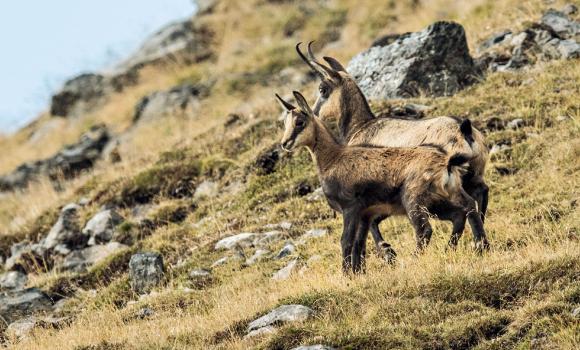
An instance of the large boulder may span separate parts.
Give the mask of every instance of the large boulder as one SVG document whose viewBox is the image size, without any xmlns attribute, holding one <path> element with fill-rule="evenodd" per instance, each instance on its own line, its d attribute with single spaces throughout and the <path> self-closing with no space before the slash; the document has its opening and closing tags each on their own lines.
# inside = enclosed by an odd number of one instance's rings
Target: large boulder
<svg viewBox="0 0 580 350">
<path fill-rule="evenodd" d="M 23 290 L 6 292 L 0 293 L 0 317 L 7 323 L 11 323 L 19 319 L 32 315 L 36 313 L 49 311 L 52 307 L 53 303 L 51 299 L 43 292 L 36 288 L 29 288 Z"/>
<path fill-rule="evenodd" d="M 163 279 L 164 275 L 164 265 L 162 256 L 158 253 L 148 252 L 143 252 L 132 255 L 129 264 L 129 269 L 130 281 L 133 291 L 139 294 L 147 294 L 155 287 L 159 285 Z"/>
<path fill-rule="evenodd" d="M 189 84 L 177 86 L 165 91 L 157 91 L 141 99 L 136 105 L 133 120 L 135 122 L 139 121 L 154 120 L 164 116 L 172 115 L 175 116 L 192 116 L 199 105 L 199 100 L 207 95 L 208 87 L 200 84 L 195 85 Z"/>
<path fill-rule="evenodd" d="M 138 74 L 136 70 L 129 69 L 125 71 L 120 71 L 114 74 L 100 73 L 85 73 L 77 76 L 65 82 L 62 88 L 52 96 L 51 100 L 50 111 L 51 115 L 61 117 L 79 117 L 94 110 L 105 102 L 107 97 L 114 92 L 120 92 L 127 86 L 136 85 L 138 78 Z"/>
<path fill-rule="evenodd" d="M 145 65 L 167 60 L 183 59 L 188 62 L 197 62 L 209 58 L 211 55 L 210 47 L 212 36 L 211 32 L 204 26 L 193 23 L 190 19 L 185 21 L 171 23 L 158 31 L 145 40 L 141 47 L 128 58 L 116 67 L 118 70 L 125 71 L 141 67 Z"/>
<path fill-rule="evenodd" d="M 306 320 L 313 316 L 314 311 L 308 307 L 301 305 L 282 305 L 263 316 L 249 323 L 248 328 L 248 332 L 264 327 L 277 325 L 282 323 L 297 322 L 301 322 Z"/>
<path fill-rule="evenodd" d="M 67 271 L 80 273 L 85 272 L 92 266 L 100 262 L 119 251 L 127 247 L 127 246 L 117 242 L 110 242 L 104 245 L 95 245 L 79 250 L 73 251 L 66 256 L 56 267 L 59 271 Z"/>
<path fill-rule="evenodd" d="M 90 246 L 110 242 L 114 235 L 116 226 L 117 226 L 123 222 L 124 218 L 113 209 L 106 209 L 95 214 L 86 224 L 82 231 L 84 235 L 89 237 L 88 244 Z"/>
<path fill-rule="evenodd" d="M 443 96 L 452 95 L 463 88 L 476 82 L 478 77 L 479 73 L 469 52 L 464 30 L 460 24 L 442 21 L 434 23 L 422 31 L 402 36 L 389 45 L 372 47 L 354 57 L 350 62 L 347 69 L 356 80 L 365 96 L 370 99 L 404 98 L 418 96 L 422 94 L 433 96 Z"/>
<path fill-rule="evenodd" d="M 58 181 L 63 178 L 68 179 L 73 178 L 83 171 L 92 168 L 96 161 L 100 158 L 103 151 L 110 139 L 110 135 L 107 128 L 103 125 L 96 125 L 81 136 L 78 142 L 64 147 L 52 157 L 45 159 L 23 164 L 18 167 L 12 172 L 5 175 L 0 175 L 0 191 L 8 191 L 25 188 L 28 184 L 39 176 L 47 176 L 54 181 Z"/>
</svg>

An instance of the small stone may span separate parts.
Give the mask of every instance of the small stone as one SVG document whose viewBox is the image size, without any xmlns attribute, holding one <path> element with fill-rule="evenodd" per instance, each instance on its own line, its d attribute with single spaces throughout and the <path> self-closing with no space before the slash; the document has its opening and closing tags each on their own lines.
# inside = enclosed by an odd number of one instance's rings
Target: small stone
<svg viewBox="0 0 580 350">
<path fill-rule="evenodd" d="M 306 197 L 306 201 L 313 202 L 322 200 L 325 197 L 324 194 L 322 187 L 319 187 L 316 189 Z"/>
<path fill-rule="evenodd" d="M 205 180 L 197 186 L 193 196 L 194 199 L 210 198 L 214 198 L 219 192 L 218 184 L 212 181 L 206 180 Z"/>
<path fill-rule="evenodd" d="M 189 276 L 192 278 L 198 279 L 201 278 L 206 278 L 210 276 L 211 276 L 211 272 L 209 270 L 203 269 L 195 269 L 190 271 Z"/>
<path fill-rule="evenodd" d="M 557 44 L 557 49 L 563 59 L 570 59 L 579 58 L 580 56 L 580 44 L 577 42 L 571 39 L 566 39 L 568 40 L 560 40 Z"/>
<path fill-rule="evenodd" d="M 506 128 L 514 130 L 524 127 L 525 123 L 523 119 L 519 118 L 517 119 L 515 119 L 507 123 Z"/>
<path fill-rule="evenodd" d="M 301 305 L 294 304 L 292 305 L 282 305 L 271 311 L 267 314 L 251 322 L 248 326 L 248 332 L 265 327 L 282 323 L 295 322 L 303 322 L 313 316 L 314 311 L 308 307 Z"/>
<path fill-rule="evenodd" d="M 571 314 L 572 314 L 572 316 L 576 318 L 580 318 L 580 307 L 578 307 L 574 309 Z"/>
<path fill-rule="evenodd" d="M 567 116 L 565 115 L 561 115 L 556 117 L 556 121 L 561 122 L 565 121 L 569 119 L 571 119 Z"/>
<path fill-rule="evenodd" d="M 18 340 L 20 341 L 27 338 L 32 332 L 37 325 L 37 319 L 34 317 L 26 317 L 28 318 L 21 319 L 9 324 L 5 332 L 8 338 Z"/>
<path fill-rule="evenodd" d="M 151 308 L 145 307 L 143 308 L 142 308 L 138 311 L 137 316 L 138 318 L 143 319 L 150 317 L 154 315 L 154 311 Z"/>
<path fill-rule="evenodd" d="M 306 231 L 306 233 L 302 235 L 299 241 L 299 243 L 303 244 L 304 243 L 308 240 L 312 238 L 319 238 L 327 235 L 328 231 L 325 229 L 313 229 Z"/>
<path fill-rule="evenodd" d="M 217 250 L 227 250 L 232 249 L 236 247 L 251 247 L 257 235 L 253 233 L 241 233 L 239 234 L 222 239 L 216 243 L 214 249 Z"/>
<path fill-rule="evenodd" d="M 267 326 L 261 328 L 250 331 L 244 338 L 250 338 L 262 336 L 274 333 L 276 330 L 276 328 L 272 326 Z"/>
<path fill-rule="evenodd" d="M 245 256 L 240 252 L 236 252 L 236 253 L 230 256 L 223 257 L 214 262 L 210 267 L 212 268 L 223 265 L 231 261 L 240 261 L 245 260 Z"/>
<path fill-rule="evenodd" d="M 275 259 L 281 259 L 292 254 L 296 251 L 296 248 L 294 244 L 290 242 L 289 242 L 284 245 L 275 257 Z"/>
<path fill-rule="evenodd" d="M 336 348 L 325 345 L 319 344 L 314 345 L 302 346 L 301 346 L 293 348 L 292 350 L 335 350 Z"/>
<path fill-rule="evenodd" d="M 288 230 L 292 227 L 292 223 L 290 222 L 285 221 L 275 224 L 268 224 L 264 226 L 264 229 L 271 230 L 281 229 L 284 230 Z"/>
<path fill-rule="evenodd" d="M 298 259 L 293 259 L 295 260 L 290 261 L 287 265 L 278 271 L 273 274 L 272 279 L 277 280 L 285 280 L 289 278 L 296 270 L 298 266 Z"/>
<path fill-rule="evenodd" d="M 28 278 L 26 274 L 20 271 L 8 271 L 0 276 L 0 286 L 2 289 L 19 290 L 24 288 L 28 280 Z"/>
<path fill-rule="evenodd" d="M 263 249 L 258 249 L 251 257 L 246 260 L 245 264 L 248 266 L 250 266 L 264 259 L 264 257 L 270 253 L 270 251 Z"/>
<path fill-rule="evenodd" d="M 491 156 L 510 150 L 512 148 L 508 145 L 502 144 L 494 144 L 491 149 L 489 153 L 490 157 Z"/>
<path fill-rule="evenodd" d="M 164 271 L 163 257 L 159 253 L 149 252 L 144 252 L 142 253 L 137 253 L 132 256 L 129 263 L 129 272 L 132 290 L 139 294 L 147 294 L 155 287 L 159 285 L 163 279 Z"/>
</svg>

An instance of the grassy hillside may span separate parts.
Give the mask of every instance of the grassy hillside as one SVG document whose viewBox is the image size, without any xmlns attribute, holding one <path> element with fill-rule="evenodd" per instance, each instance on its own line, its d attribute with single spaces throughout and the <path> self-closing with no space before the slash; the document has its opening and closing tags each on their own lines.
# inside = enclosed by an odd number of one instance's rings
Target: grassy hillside
<svg viewBox="0 0 580 350">
<path fill-rule="evenodd" d="M 140 84 L 112 97 L 104 107 L 83 118 L 59 121 L 59 132 L 47 134 L 39 144 L 26 141 L 31 132 L 53 117 L 46 115 L 17 134 L 0 138 L 0 174 L 23 162 L 45 157 L 74 140 L 93 123 L 104 122 L 127 139 L 119 146 L 123 161 L 114 165 L 103 160 L 93 171 L 69 182 L 65 190 L 57 193 L 46 180 L 33 184 L 27 191 L 2 194 L 0 202 L 1 251 L 6 252 L 14 241 L 46 235 L 62 205 L 86 197 L 90 203 L 80 211 L 83 223 L 104 204 L 115 204 L 127 220 L 119 228 L 133 245 L 80 275 L 40 271 L 30 277 L 29 286 L 37 286 L 55 296 L 68 298 L 62 313 L 73 316 L 70 323 L 58 329 L 36 329 L 28 340 L 7 340 L 16 349 L 247 349 L 287 349 L 304 344 L 327 344 L 338 348 L 465 349 L 580 348 L 580 321 L 571 312 L 580 306 L 580 82 L 579 60 L 542 62 L 519 72 L 492 73 L 485 80 L 452 97 L 420 98 L 403 101 L 372 101 L 376 113 L 411 101 L 435 107 L 429 115 L 466 115 L 482 128 L 492 116 L 507 121 L 521 117 L 527 126 L 516 130 L 487 131 L 487 144 L 508 143 L 512 148 L 492 155 L 486 176 L 491 189 L 486 229 L 493 249 L 482 257 L 473 253 L 468 229 L 455 252 L 444 249 L 451 230 L 448 224 L 434 221 L 434 239 L 424 255 L 416 256 L 413 230 L 404 218 L 386 220 L 380 227 L 399 255 L 396 266 L 388 267 L 372 253 L 366 275 L 349 278 L 341 274 L 339 244 L 341 224 L 323 200 L 311 200 L 299 194 L 298 185 L 319 186 L 314 166 L 306 150 L 282 156 L 271 173 L 265 174 L 255 166 L 260 155 L 276 146 L 281 136 L 280 110 L 273 98 L 273 92 L 287 93 L 297 88 L 278 79 L 280 71 L 289 66 L 306 73 L 293 48 L 296 42 L 316 39 L 324 54 L 333 56 L 345 63 L 383 33 L 417 31 L 439 19 L 455 20 L 464 26 L 472 49 L 490 34 L 506 28 L 522 28 L 527 21 L 537 20 L 549 6 L 560 8 L 565 2 L 469 0 L 451 1 L 287 1 L 221 1 L 213 13 L 196 18 L 214 30 L 215 60 L 195 65 L 169 64 L 145 69 Z M 212 269 L 212 279 L 198 281 L 188 275 L 193 268 L 206 268 L 226 254 L 212 249 L 217 239 L 241 232 L 267 232 L 266 224 L 293 223 L 283 234 L 298 245 L 295 254 L 280 260 L 268 259 L 248 267 L 235 259 Z M 130 128 L 134 105 L 143 95 L 184 82 L 197 82 L 215 79 L 211 94 L 202 104 L 195 118 L 167 118 Z M 149 296 L 139 297 L 130 290 L 127 266 L 132 253 L 142 250 L 162 252 L 167 267 L 166 282 Z M 279 327 L 273 334 L 245 339 L 247 323 L 282 304 L 303 304 L 316 311 L 311 320 Z M 175 189 L 194 188 L 208 178 L 219 184 L 219 195 L 203 199 L 175 196 Z M 148 216 L 155 224 L 147 230 L 137 225 L 131 210 L 145 196 L 152 208 Z M 272 274 L 297 257 L 304 270 L 283 281 L 272 280 Z M 327 229 L 329 234 L 297 244 L 305 231 L 315 228 Z M 301 88 L 307 97 L 314 97 L 315 81 Z M 279 240 L 268 247 L 274 255 L 285 243 Z M 154 311 L 150 317 L 138 317 L 144 306 Z M 241 117 L 238 122 L 225 124 L 233 112 Z M 249 257 L 255 249 L 242 252 Z"/>
</svg>

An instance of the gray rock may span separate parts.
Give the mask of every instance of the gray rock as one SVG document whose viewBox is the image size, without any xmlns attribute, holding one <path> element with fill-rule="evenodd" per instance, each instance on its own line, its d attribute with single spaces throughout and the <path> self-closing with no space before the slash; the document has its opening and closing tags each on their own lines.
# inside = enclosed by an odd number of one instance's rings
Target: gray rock
<svg viewBox="0 0 580 350">
<path fill-rule="evenodd" d="M 52 249 L 61 244 L 65 245 L 72 248 L 81 248 L 85 246 L 88 240 L 88 236 L 83 234 L 80 229 L 79 224 L 78 212 L 81 208 L 75 203 L 70 203 L 63 208 L 57 221 L 53 226 L 46 237 L 41 242 L 42 247 L 48 250 Z"/>
<path fill-rule="evenodd" d="M 271 311 L 267 314 L 251 322 L 248 326 L 248 332 L 265 327 L 276 325 L 281 323 L 298 322 L 303 322 L 313 316 L 314 312 L 312 309 L 302 305 L 293 304 L 291 305 L 282 305 Z"/>
<path fill-rule="evenodd" d="M 30 288 L 26 289 L 0 293 L 0 316 L 5 322 L 10 323 L 22 318 L 38 313 L 48 311 L 51 309 L 53 303 L 47 295 L 37 288 Z"/>
<path fill-rule="evenodd" d="M 147 252 L 143 252 L 141 253 L 137 253 L 132 256 L 129 263 L 129 273 L 131 286 L 134 291 L 139 294 L 147 294 L 155 287 L 159 285 L 162 281 L 164 276 L 164 269 L 163 258 L 159 253 Z"/>
<path fill-rule="evenodd" d="M 98 125 L 93 127 L 87 132 L 83 134 L 77 143 L 63 147 L 60 151 L 53 156 L 49 158 L 29 163 L 25 163 L 19 166 L 12 172 L 4 175 L 0 175 L 0 191 L 10 191 L 27 187 L 30 182 L 36 179 L 40 176 L 48 176 L 56 185 L 62 179 L 69 179 L 74 177 L 83 171 L 92 168 L 94 164 L 100 157 L 103 150 L 110 138 L 108 131 L 104 125 Z"/>
<path fill-rule="evenodd" d="M 199 100 L 207 94 L 208 88 L 200 84 L 196 85 L 187 84 L 174 87 L 165 91 L 158 91 L 146 96 L 139 101 L 136 106 L 133 118 L 134 123 L 138 122 L 155 120 L 167 116 L 180 116 L 191 117 L 195 115 L 195 111 L 199 106 Z"/>
<path fill-rule="evenodd" d="M 85 272 L 92 266 L 102 261 L 108 257 L 127 247 L 127 246 L 117 242 L 110 242 L 104 245 L 95 245 L 79 250 L 73 251 L 64 258 L 63 261 L 56 266 L 57 270 L 62 271 L 76 272 L 78 273 Z"/>
<path fill-rule="evenodd" d="M 154 312 L 151 308 L 145 307 L 143 308 L 142 308 L 138 311 L 136 316 L 141 319 L 149 318 L 150 317 L 154 315 Z"/>
<path fill-rule="evenodd" d="M 541 23 L 547 26 L 561 37 L 565 39 L 574 39 L 576 35 L 580 33 L 580 23 L 572 20 L 562 12 L 550 9 L 541 17 Z"/>
<path fill-rule="evenodd" d="M 580 318 L 580 307 L 578 307 L 574 309 L 571 314 L 572 314 L 572 316 L 576 318 Z"/>
<path fill-rule="evenodd" d="M 32 316 L 22 319 L 18 320 L 9 324 L 5 332 L 6 336 L 10 339 L 20 341 L 25 339 L 29 337 L 32 332 L 35 328 L 57 328 L 62 327 L 62 325 L 66 323 L 71 319 L 68 317 L 41 317 Z"/>
<path fill-rule="evenodd" d="M 573 40 L 570 39 L 566 40 L 562 40 L 558 41 L 557 45 L 557 49 L 559 53 L 563 59 L 570 59 L 579 58 L 580 56 L 580 44 Z"/>
<path fill-rule="evenodd" d="M 292 223 L 290 222 L 285 221 L 275 224 L 268 224 L 264 226 L 264 229 L 273 230 L 280 229 L 284 230 L 288 230 L 292 227 Z"/>
<path fill-rule="evenodd" d="M 499 154 L 503 152 L 511 149 L 512 148 L 508 145 L 504 144 L 494 144 L 491 149 L 489 153 L 490 156 L 493 156 Z"/>
<path fill-rule="evenodd" d="M 218 184 L 214 182 L 209 180 L 205 180 L 197 186 L 193 196 L 194 199 L 209 198 L 213 198 L 219 193 L 219 189 Z"/>
<path fill-rule="evenodd" d="M 6 260 L 5 265 L 5 270 L 13 270 L 19 266 L 23 255 L 30 253 L 32 250 L 32 244 L 25 241 L 23 242 L 16 243 L 11 246 L 11 253 L 10 257 Z"/>
<path fill-rule="evenodd" d="M 326 236 L 328 233 L 329 232 L 325 229 L 311 229 L 307 231 L 306 231 L 304 235 L 300 238 L 304 239 L 317 238 L 318 238 Z"/>
<path fill-rule="evenodd" d="M 191 270 L 189 274 L 190 277 L 195 279 L 202 278 L 206 278 L 210 276 L 211 276 L 211 272 L 209 270 L 203 269 L 193 269 L 195 270 Z"/>
<path fill-rule="evenodd" d="M 517 119 L 515 119 L 507 123 L 506 127 L 513 130 L 521 128 L 525 126 L 525 123 L 523 119 L 519 118 Z"/>
<path fill-rule="evenodd" d="M 315 345 L 313 345 L 301 346 L 293 348 L 292 350 L 335 350 L 336 348 L 325 345 L 319 344 Z"/>
<path fill-rule="evenodd" d="M 296 251 L 296 248 L 294 244 L 290 242 L 289 242 L 284 245 L 275 257 L 275 259 L 281 259 L 292 254 Z"/>
<path fill-rule="evenodd" d="M 245 264 L 248 266 L 250 266 L 262 260 L 269 254 L 270 254 L 270 251 L 263 249 L 257 249 L 255 253 L 249 258 L 246 260 Z"/>
<path fill-rule="evenodd" d="M 152 64 L 162 61 L 180 59 L 190 62 L 198 62 L 211 56 L 210 46 L 212 33 L 206 28 L 189 20 L 169 24 L 146 39 L 139 49 L 128 58 L 117 66 L 115 70 L 124 72 L 141 67 L 145 65 Z"/>
<path fill-rule="evenodd" d="M 274 333 L 276 330 L 276 328 L 272 326 L 267 326 L 261 328 L 250 331 L 244 338 L 251 338 L 258 337 Z"/>
<path fill-rule="evenodd" d="M 241 233 L 236 235 L 224 238 L 217 242 L 214 247 L 215 250 L 227 250 L 232 249 L 236 247 L 252 247 L 253 243 L 257 236 L 256 234 L 252 233 Z"/>
<path fill-rule="evenodd" d="M 306 201 L 313 202 L 319 201 L 325 198 L 325 196 L 322 187 L 319 187 L 316 189 L 306 197 Z"/>
<path fill-rule="evenodd" d="M 76 112 L 86 112 L 98 104 L 105 95 L 106 87 L 105 77 L 100 74 L 89 73 L 82 74 L 67 81 L 59 92 L 52 96 L 50 111 L 51 115 L 65 117 Z"/>
<path fill-rule="evenodd" d="M 274 230 L 276 231 L 271 231 L 258 235 L 254 242 L 254 245 L 259 246 L 263 246 L 268 245 L 281 240 L 284 236 L 284 233 L 280 231 Z"/>
<path fill-rule="evenodd" d="M 576 15 L 574 14 L 578 13 L 578 9 L 576 5 L 569 3 L 571 4 L 566 4 L 561 10 L 561 12 L 568 16 L 571 15 Z"/>
<path fill-rule="evenodd" d="M 212 268 L 226 264 L 233 261 L 242 261 L 246 260 L 245 256 L 240 252 L 238 251 L 233 254 L 232 255 L 223 257 L 214 262 L 210 267 Z"/>
<path fill-rule="evenodd" d="M 512 34 L 512 31 L 508 30 L 504 30 L 504 31 L 497 33 L 494 34 L 483 42 L 478 48 L 478 52 L 481 52 L 486 50 L 490 48 L 495 45 L 499 44 L 510 38 Z"/>
<path fill-rule="evenodd" d="M 463 27 L 457 23 L 447 22 L 436 22 L 424 30 L 398 39 L 392 44 L 381 47 L 376 46 L 354 57 L 350 62 L 347 69 L 355 79 L 366 97 L 370 99 L 383 99 L 419 96 L 421 94 L 432 96 L 447 96 L 455 93 L 463 88 L 476 82 L 479 73 L 469 52 Z"/>
<path fill-rule="evenodd" d="M 293 273 L 297 271 L 298 267 L 298 259 L 295 259 L 290 261 L 287 265 L 278 271 L 273 274 L 272 279 L 277 280 L 285 280 L 289 278 Z"/>
<path fill-rule="evenodd" d="M 106 209 L 95 214 L 86 224 L 82 231 L 84 235 L 89 236 L 88 245 L 90 246 L 109 242 L 113 237 L 116 227 L 123 222 L 124 218 L 112 209 Z"/>
<path fill-rule="evenodd" d="M 0 275 L 0 287 L 4 290 L 8 289 L 9 290 L 18 290 L 23 289 L 28 281 L 28 278 L 26 274 L 20 271 L 9 271 Z"/>
</svg>

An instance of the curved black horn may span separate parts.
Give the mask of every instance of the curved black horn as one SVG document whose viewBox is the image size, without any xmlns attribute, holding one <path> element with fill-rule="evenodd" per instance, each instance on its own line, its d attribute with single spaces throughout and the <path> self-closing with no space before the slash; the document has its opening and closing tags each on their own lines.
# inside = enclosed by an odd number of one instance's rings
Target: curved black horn
<svg viewBox="0 0 580 350">
<path fill-rule="evenodd" d="M 311 69 L 312 69 L 321 75 L 322 75 L 322 73 L 318 71 L 318 70 L 310 61 L 302 52 L 300 49 L 300 44 L 301 46 L 302 42 L 298 42 L 296 46 L 296 50 L 298 54 L 304 62 L 308 64 Z"/>
<path fill-rule="evenodd" d="M 312 44 L 316 41 L 310 41 L 308 45 L 308 51 L 309 59 L 313 61 L 317 61 L 313 53 L 312 48 Z"/>
<path fill-rule="evenodd" d="M 275 94 L 276 98 L 278 99 L 280 103 L 283 107 L 285 109 L 288 111 L 295 109 L 295 106 L 294 106 L 280 97 L 276 92 Z"/>
</svg>

